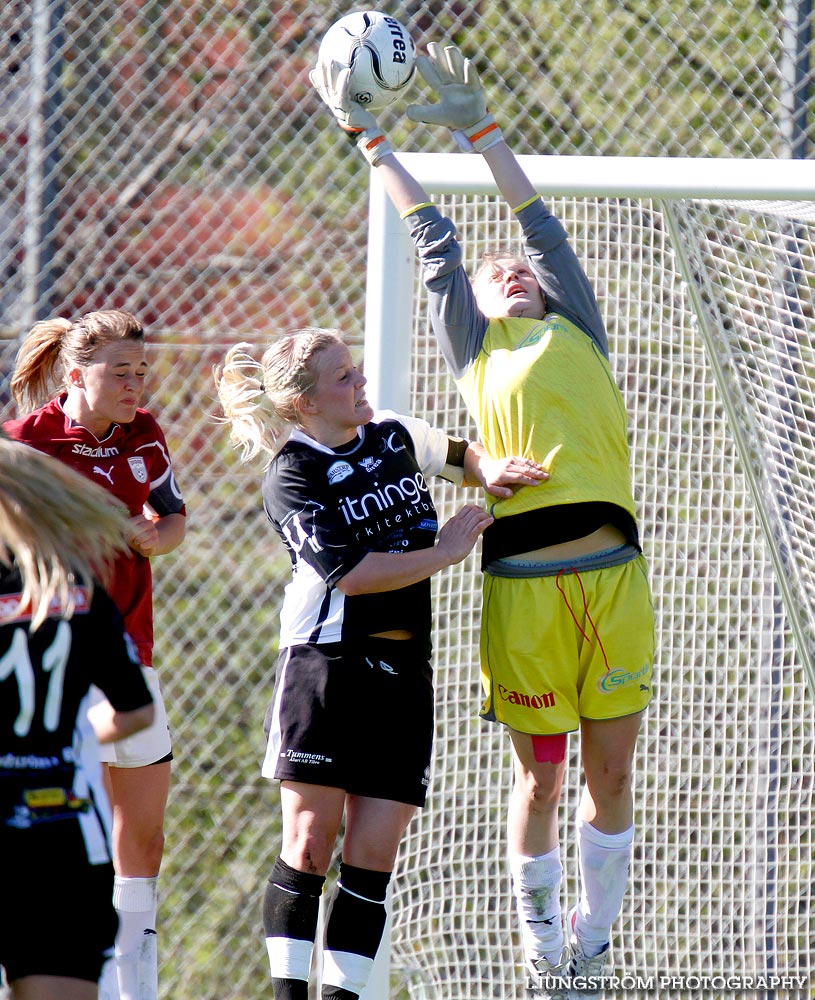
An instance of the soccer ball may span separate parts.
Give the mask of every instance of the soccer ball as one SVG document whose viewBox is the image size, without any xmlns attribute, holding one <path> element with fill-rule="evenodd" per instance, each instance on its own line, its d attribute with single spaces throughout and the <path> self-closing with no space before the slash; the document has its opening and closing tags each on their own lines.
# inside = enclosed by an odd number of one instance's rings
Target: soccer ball
<svg viewBox="0 0 815 1000">
<path fill-rule="evenodd" d="M 415 67 L 415 46 L 406 29 L 395 19 L 376 11 L 359 11 L 343 16 L 328 29 L 321 42 L 318 55 L 319 62 L 326 64 L 331 61 L 351 68 L 350 99 L 369 109 L 378 110 L 392 103 L 413 78 Z M 370 54 L 370 59 L 359 58 L 364 49 Z"/>
</svg>

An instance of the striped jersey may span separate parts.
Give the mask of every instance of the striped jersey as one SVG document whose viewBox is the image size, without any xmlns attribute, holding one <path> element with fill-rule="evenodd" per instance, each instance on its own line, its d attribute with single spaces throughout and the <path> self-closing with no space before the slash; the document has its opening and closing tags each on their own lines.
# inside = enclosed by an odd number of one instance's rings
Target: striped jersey
<svg viewBox="0 0 815 1000">
<path fill-rule="evenodd" d="M 286 589 L 281 616 L 281 649 L 296 644 L 338 642 L 382 631 L 405 629 L 430 646 L 431 616 L 429 579 L 385 593 L 344 596 L 335 584 L 371 552 L 402 553 L 434 546 L 438 526 L 437 513 L 425 478 L 443 471 L 448 453 L 448 436 L 422 421 L 383 410 L 359 430 L 351 444 L 331 450 L 296 429 L 268 467 L 262 486 L 264 510 L 291 557 L 292 579 Z"/>
</svg>

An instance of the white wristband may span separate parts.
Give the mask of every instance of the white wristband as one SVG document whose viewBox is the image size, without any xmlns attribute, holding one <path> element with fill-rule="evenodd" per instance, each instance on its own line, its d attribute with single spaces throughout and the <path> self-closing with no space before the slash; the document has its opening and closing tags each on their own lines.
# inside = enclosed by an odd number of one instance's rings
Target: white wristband
<svg viewBox="0 0 815 1000">
<path fill-rule="evenodd" d="M 473 151 L 482 153 L 503 139 L 502 133 L 493 116 L 488 112 L 484 117 L 465 130 L 456 130 L 452 133 L 460 149 L 468 152 Z"/>
<path fill-rule="evenodd" d="M 359 133 L 355 140 L 357 147 L 371 166 L 376 168 L 382 157 L 393 152 L 393 147 L 382 131 L 378 129 L 369 129 Z"/>
</svg>

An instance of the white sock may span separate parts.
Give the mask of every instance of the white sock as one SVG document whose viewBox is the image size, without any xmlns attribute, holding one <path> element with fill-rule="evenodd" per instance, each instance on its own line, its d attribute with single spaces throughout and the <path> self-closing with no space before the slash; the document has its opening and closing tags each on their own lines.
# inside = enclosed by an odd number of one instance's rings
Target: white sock
<svg viewBox="0 0 815 1000">
<path fill-rule="evenodd" d="M 157 1000 L 158 990 L 157 950 L 156 945 L 157 877 L 145 878 L 126 878 L 115 876 L 113 901 L 119 917 L 119 930 L 116 941 L 116 961 L 120 1000 Z"/>
<path fill-rule="evenodd" d="M 611 927 L 620 912 L 628 880 L 632 845 L 635 832 L 634 826 L 618 834 L 604 834 L 585 821 L 578 818 L 577 825 L 581 882 L 581 894 L 575 917 L 574 931 L 585 957 L 595 957 L 609 943 Z"/>
<path fill-rule="evenodd" d="M 527 959 L 538 959 L 543 957 L 555 965 L 559 962 L 564 943 L 560 897 L 560 891 L 563 873 L 559 846 L 544 855 L 529 857 L 510 853 L 509 862 L 513 888 L 520 925 L 524 952 Z"/>
</svg>

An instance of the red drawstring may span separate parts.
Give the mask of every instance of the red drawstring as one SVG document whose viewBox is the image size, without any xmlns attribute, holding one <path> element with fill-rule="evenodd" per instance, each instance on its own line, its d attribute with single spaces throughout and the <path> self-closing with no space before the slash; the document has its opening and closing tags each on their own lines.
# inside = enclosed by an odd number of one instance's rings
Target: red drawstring
<svg viewBox="0 0 815 1000">
<path fill-rule="evenodd" d="M 589 612 L 585 592 L 580 574 L 572 567 L 561 569 L 556 576 L 556 585 L 572 617 L 575 624 L 584 640 L 591 643 L 592 639 L 585 633 L 570 604 L 567 596 L 560 583 L 561 576 L 565 573 L 572 573 L 578 581 L 581 591 L 585 615 L 593 630 L 604 661 L 607 674 L 610 667 L 603 644 L 596 626 Z"/>
</svg>

